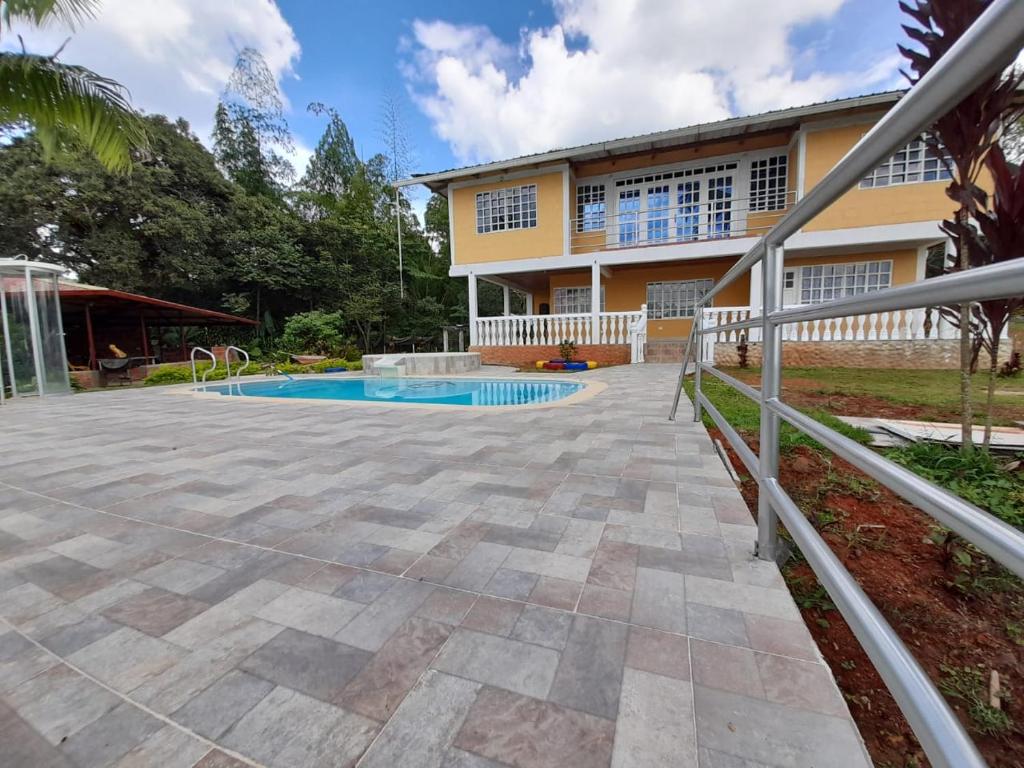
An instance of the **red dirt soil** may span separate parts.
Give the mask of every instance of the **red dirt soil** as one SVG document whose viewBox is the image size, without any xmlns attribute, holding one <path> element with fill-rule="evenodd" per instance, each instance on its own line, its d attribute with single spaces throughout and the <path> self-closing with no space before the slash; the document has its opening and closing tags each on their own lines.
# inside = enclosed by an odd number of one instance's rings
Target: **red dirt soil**
<svg viewBox="0 0 1024 768">
<path fill-rule="evenodd" d="M 996 737 L 978 734 L 960 701 L 950 701 L 992 768 L 1019 768 L 1024 765 L 1024 651 L 1024 638 L 1011 639 L 1007 625 L 1012 622 L 1024 627 L 1024 594 L 1014 580 L 1009 591 L 973 592 L 965 595 L 949 585 L 952 575 L 941 546 L 931 543 L 932 520 L 843 461 L 802 446 L 781 458 L 782 485 L 820 530 L 834 551 L 894 628 L 934 682 L 943 678 L 942 665 L 980 669 L 987 689 L 991 669 L 998 671 L 1003 688 L 1011 694 L 1001 705 L 1014 722 L 1010 731 Z M 816 578 L 801 557 L 792 559 L 784 571 L 805 620 L 839 683 L 872 757 L 879 768 L 922 768 L 929 764 L 902 714 L 841 615 L 827 603 L 822 606 Z M 743 474 L 742 493 L 750 509 L 756 514 L 757 485 Z M 734 467 L 743 467 L 723 436 L 713 428 L 710 432 L 726 446 Z M 920 418 L 920 408 L 906 415 Z"/>
</svg>

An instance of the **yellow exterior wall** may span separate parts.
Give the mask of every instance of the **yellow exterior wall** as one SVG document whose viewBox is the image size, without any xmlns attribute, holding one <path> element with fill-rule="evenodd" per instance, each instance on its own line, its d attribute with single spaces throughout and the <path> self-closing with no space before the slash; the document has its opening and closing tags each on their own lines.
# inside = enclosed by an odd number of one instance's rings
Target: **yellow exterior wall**
<svg viewBox="0 0 1024 768">
<path fill-rule="evenodd" d="M 732 260 L 704 260 L 661 265 L 646 265 L 614 267 L 610 278 L 602 276 L 602 283 L 605 287 L 605 310 L 611 312 L 638 310 L 647 300 L 647 282 L 712 278 L 717 282 L 732 264 Z M 589 270 L 550 274 L 548 294 L 534 293 L 534 312 L 539 311 L 540 303 L 547 303 L 554 313 L 554 289 L 558 287 L 590 286 L 591 274 Z M 648 337 L 654 339 L 666 339 L 685 338 L 689 333 L 692 319 L 650 320 L 648 326 Z M 746 306 L 749 302 L 749 276 L 745 275 L 729 286 L 716 297 L 716 303 L 723 306 Z"/>
<path fill-rule="evenodd" d="M 853 254 L 838 256 L 822 256 L 791 258 L 787 254 L 785 261 L 785 268 L 830 264 L 842 264 L 862 262 L 891 260 L 893 262 L 892 285 L 898 285 L 909 284 L 917 281 L 917 273 L 918 255 L 916 250 L 910 249 L 901 250 Z"/>
<path fill-rule="evenodd" d="M 805 231 L 810 231 L 940 220 L 952 216 L 953 205 L 944 191 L 949 181 L 935 181 L 868 189 L 853 188 L 806 226 Z M 870 128 L 869 123 L 812 131 L 806 135 L 805 191 L 810 191 L 824 176 Z"/>
<path fill-rule="evenodd" d="M 489 184 L 485 183 L 453 189 L 449 203 L 453 214 L 454 263 L 469 264 L 561 255 L 564 250 L 564 228 L 569 213 L 565 211 L 564 200 L 563 175 L 561 170 Z M 528 184 L 537 184 L 537 226 L 533 228 L 478 234 L 476 230 L 476 193 Z"/>
</svg>

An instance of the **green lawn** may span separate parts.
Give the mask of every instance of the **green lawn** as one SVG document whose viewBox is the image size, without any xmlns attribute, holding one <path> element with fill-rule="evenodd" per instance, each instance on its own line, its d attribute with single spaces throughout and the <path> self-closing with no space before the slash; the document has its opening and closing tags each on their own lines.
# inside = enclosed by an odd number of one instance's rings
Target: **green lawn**
<svg viewBox="0 0 1024 768">
<path fill-rule="evenodd" d="M 745 438 L 756 440 L 759 433 L 760 417 L 759 406 L 744 395 L 710 375 L 705 375 L 702 379 L 702 390 L 727 421 Z M 800 409 L 808 415 L 825 425 L 861 443 L 868 444 L 870 440 L 868 433 L 861 429 L 852 427 L 834 416 L 819 409 Z M 798 445 L 805 445 L 820 448 L 818 444 L 806 435 L 787 424 L 783 423 L 780 433 L 780 445 L 783 451 L 787 451 Z M 692 401 L 694 389 L 693 378 L 688 378 L 685 383 L 686 392 Z M 715 424 L 706 413 L 703 418 L 705 426 L 711 427 Z"/>
<path fill-rule="evenodd" d="M 920 418 L 924 420 L 955 420 L 959 410 L 959 372 L 955 370 L 910 370 L 831 368 L 788 368 L 783 369 L 783 385 L 786 395 L 805 393 L 810 396 L 837 396 L 878 398 L 900 406 L 912 406 L 922 408 Z M 1017 420 L 1024 420 L 1024 375 L 997 379 L 996 422 L 1010 424 Z M 972 378 L 972 399 L 975 404 L 976 422 L 985 400 L 987 385 L 987 373 L 977 373 Z M 761 370 L 752 367 L 747 369 L 729 368 L 721 369 L 744 381 L 758 387 Z M 864 413 L 852 413 L 848 415 L 871 415 Z"/>
</svg>

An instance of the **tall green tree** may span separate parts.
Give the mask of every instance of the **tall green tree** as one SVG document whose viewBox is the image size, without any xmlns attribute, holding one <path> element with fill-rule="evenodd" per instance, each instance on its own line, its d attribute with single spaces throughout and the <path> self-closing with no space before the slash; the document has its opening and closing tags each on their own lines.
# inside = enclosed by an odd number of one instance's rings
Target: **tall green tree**
<svg viewBox="0 0 1024 768">
<path fill-rule="evenodd" d="M 344 194 L 358 170 L 360 163 L 354 144 L 346 125 L 338 113 L 334 109 L 315 101 L 308 106 L 308 111 L 316 115 L 327 115 L 329 122 L 315 149 L 299 185 L 301 189 L 319 197 L 335 200 Z"/>
<path fill-rule="evenodd" d="M 283 100 L 275 78 L 260 53 L 252 48 L 245 48 L 239 53 L 233 70 L 216 109 L 213 136 L 214 153 L 220 166 L 226 175 L 250 194 L 279 198 L 294 178 L 294 170 L 285 156 L 295 147 L 284 115 Z"/>
<path fill-rule="evenodd" d="M 48 55 L 27 53 L 23 40 L 21 52 L 0 52 L 0 135 L 31 128 L 47 160 L 69 145 L 86 147 L 108 170 L 122 173 L 131 170 L 134 150 L 146 147 L 146 135 L 141 122 L 131 106 L 125 89 L 119 84 L 84 67 L 65 63 L 59 60 L 63 47 Z M 56 21 L 73 28 L 94 14 L 98 3 L 94 0 L 0 0 L 0 38 L 10 34 L 14 23 L 23 22 L 36 26 Z"/>
</svg>

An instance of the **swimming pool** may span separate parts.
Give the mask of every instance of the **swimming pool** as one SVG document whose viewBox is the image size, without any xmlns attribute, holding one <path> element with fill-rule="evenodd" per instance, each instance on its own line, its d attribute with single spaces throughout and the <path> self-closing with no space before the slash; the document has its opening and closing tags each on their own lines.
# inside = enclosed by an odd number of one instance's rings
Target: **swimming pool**
<svg viewBox="0 0 1024 768">
<path fill-rule="evenodd" d="M 577 382 L 493 379 L 346 378 L 342 379 L 304 378 L 286 381 L 244 381 L 228 384 L 208 385 L 193 391 L 215 393 L 226 396 L 379 402 L 472 406 L 503 406 L 526 405 L 555 402 L 578 392 L 585 386 Z"/>
</svg>

